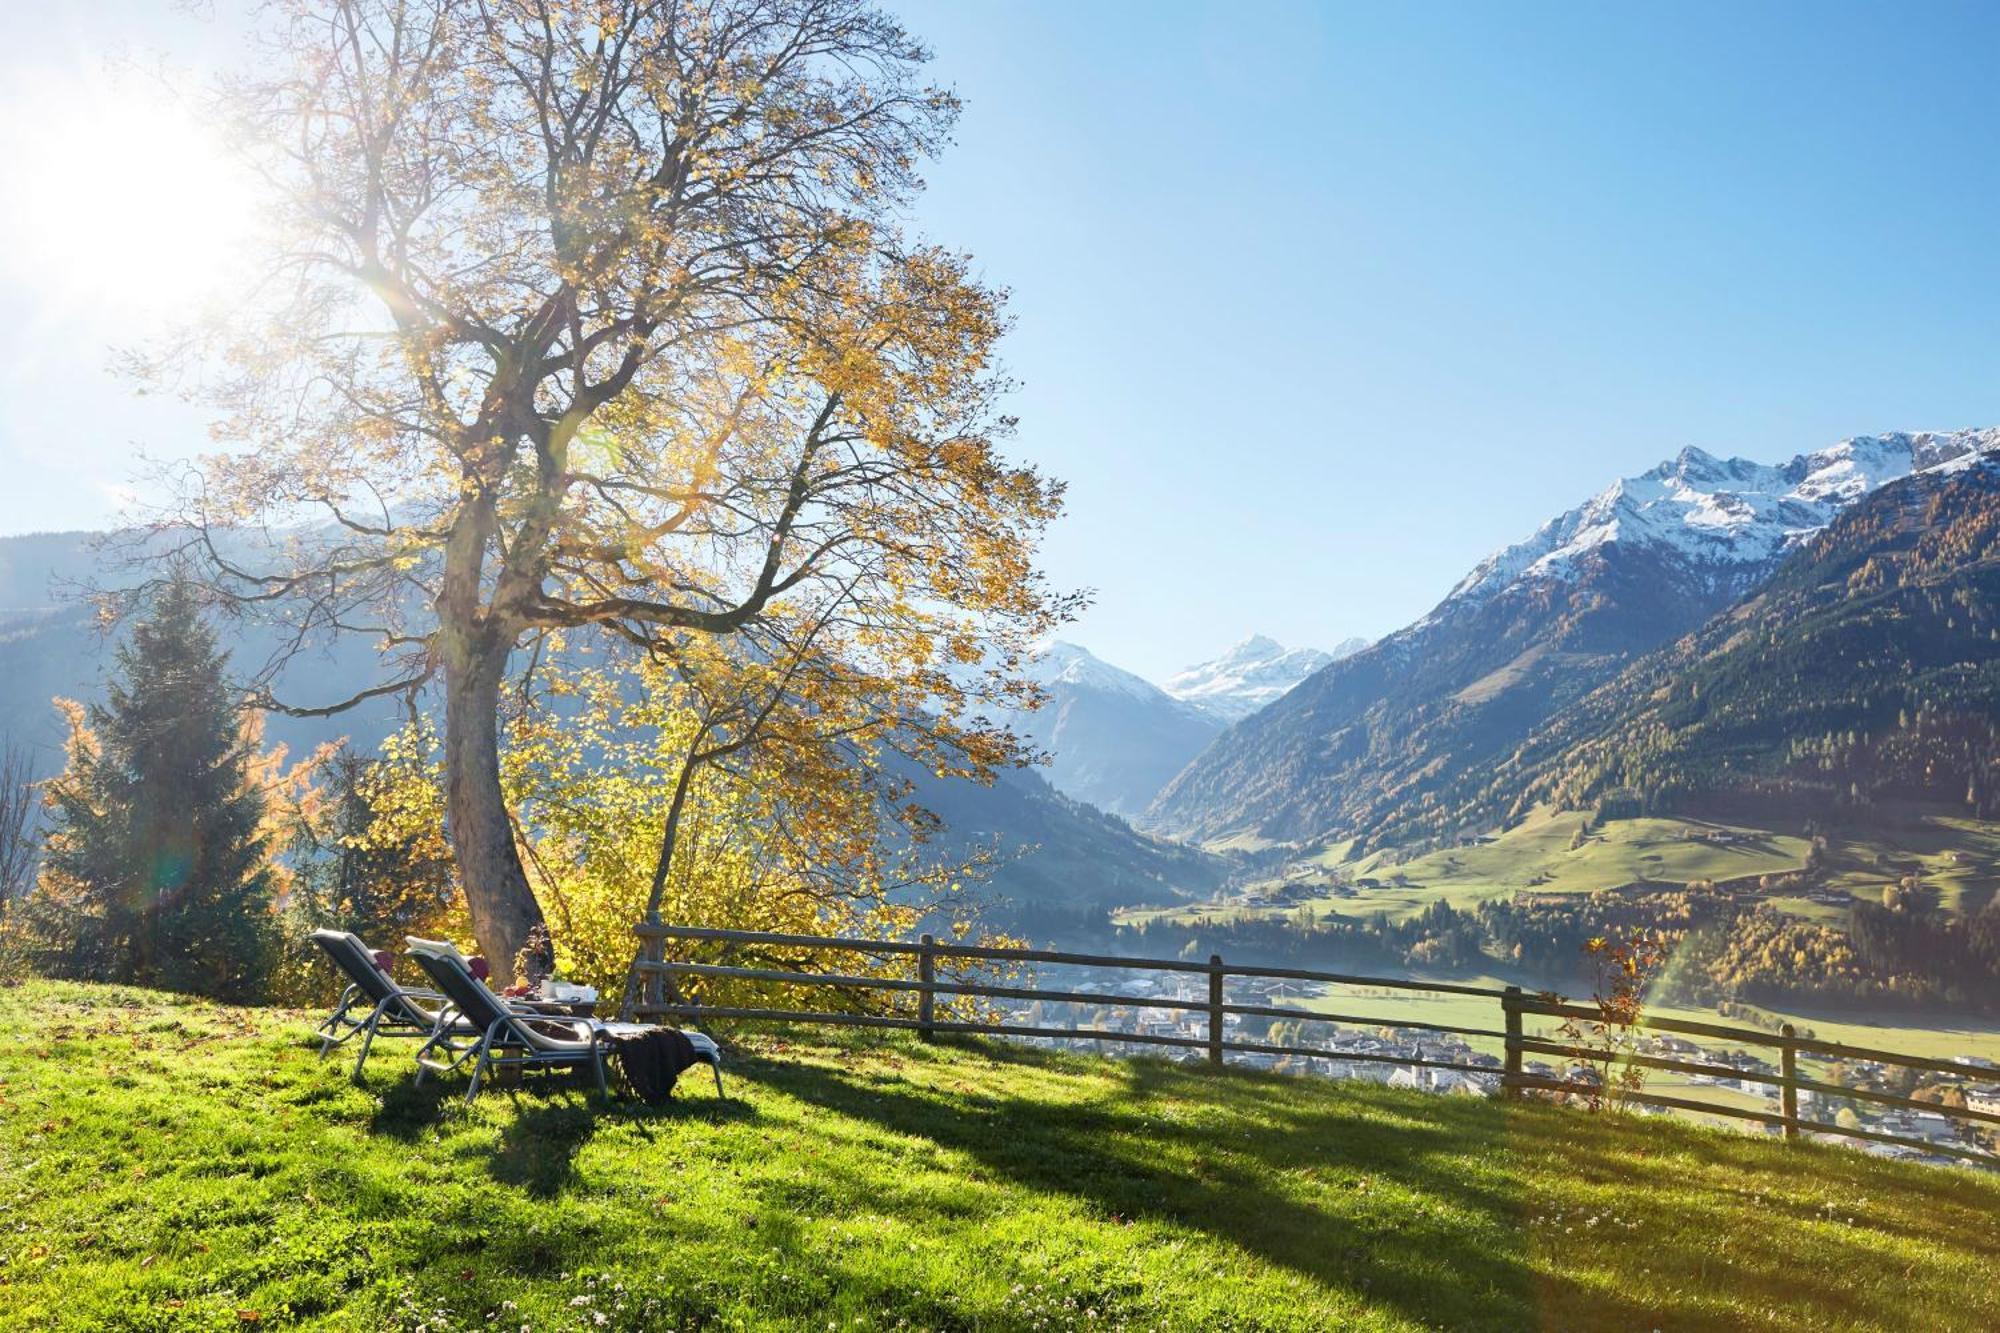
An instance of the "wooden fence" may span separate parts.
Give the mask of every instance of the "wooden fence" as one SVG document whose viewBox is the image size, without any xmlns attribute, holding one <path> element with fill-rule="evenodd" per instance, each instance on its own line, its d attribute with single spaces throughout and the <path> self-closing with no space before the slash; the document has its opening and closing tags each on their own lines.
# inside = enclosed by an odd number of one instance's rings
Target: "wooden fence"
<svg viewBox="0 0 2000 1333">
<path fill-rule="evenodd" d="M 914 1031 L 926 1040 L 941 1033 L 1106 1041 L 1200 1051 L 1211 1065 L 1222 1065 L 1228 1052 L 1360 1062 L 1500 1076 L 1501 1095 L 1518 1098 L 1524 1090 L 1590 1096 L 1599 1085 L 1573 1076 L 1555 1079 L 1526 1072 L 1526 1057 L 1538 1055 L 1589 1065 L 1606 1061 L 1606 1050 L 1525 1029 L 1528 1017 L 1594 1023 L 1598 1009 L 1523 990 L 1348 974 L 1305 968 L 1225 963 L 1219 955 L 1202 962 L 944 943 L 926 935 L 916 941 L 867 940 L 646 923 L 636 928 L 641 944 L 620 1017 L 838 1025 Z M 1919 1101 L 1898 1094 L 1825 1082 L 1800 1073 L 1799 1060 L 1863 1062 L 2000 1083 L 2000 1070 L 1798 1036 L 1788 1023 L 1778 1032 L 1643 1015 L 1633 1027 L 1777 1051 L 1777 1073 L 1639 1052 L 1616 1052 L 1612 1064 L 1773 1087 L 1779 1095 L 1779 1112 L 1761 1111 L 1640 1090 L 1615 1094 L 1637 1104 L 1746 1120 L 1779 1129 L 1789 1141 L 1807 1132 L 1885 1143 L 2000 1168 L 2000 1154 L 1957 1143 L 1942 1143 L 1801 1117 L 1799 1092 L 1938 1114 L 1957 1124 L 2000 1130 L 2000 1114 Z M 1226 1000 L 1228 978 L 1262 978 L 1492 1000 L 1500 1027 L 1482 1028 Z M 1230 1038 L 1231 1016 L 1384 1027 L 1497 1041 L 1505 1054 L 1500 1069 L 1464 1061 Z M 1198 1035 L 999 1022 L 981 1016 L 939 1017 L 937 997 L 1015 1000 L 1200 1014 Z M 940 960 L 973 965 L 1057 965 L 1198 976 L 1206 979 L 1206 999 L 1057 989 L 977 979 L 940 979 Z M 914 994 L 914 1015 L 834 1008 L 801 1009 L 707 1004 L 683 997 L 681 978 L 727 980 L 818 989 Z M 668 941 L 705 946 L 718 961 L 801 950 L 874 956 L 915 955 L 915 977 L 821 971 L 666 957 Z"/>
</svg>

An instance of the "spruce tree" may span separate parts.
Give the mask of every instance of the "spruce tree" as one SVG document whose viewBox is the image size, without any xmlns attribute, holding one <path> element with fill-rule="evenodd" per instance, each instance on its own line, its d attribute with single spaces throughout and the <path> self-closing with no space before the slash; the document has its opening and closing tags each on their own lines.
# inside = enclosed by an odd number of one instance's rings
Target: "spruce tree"
<svg viewBox="0 0 2000 1333">
<path fill-rule="evenodd" d="M 271 964 L 273 879 L 260 829 L 264 796 L 249 779 L 250 748 L 225 671 L 226 656 L 203 618 L 193 584 L 178 576 L 166 585 L 118 652 L 107 704 L 88 709 L 88 730 L 73 742 L 68 770 L 52 785 L 53 828 L 45 856 L 43 916 L 61 935 L 59 952 L 72 972 L 238 1001 L 255 997 Z"/>
</svg>

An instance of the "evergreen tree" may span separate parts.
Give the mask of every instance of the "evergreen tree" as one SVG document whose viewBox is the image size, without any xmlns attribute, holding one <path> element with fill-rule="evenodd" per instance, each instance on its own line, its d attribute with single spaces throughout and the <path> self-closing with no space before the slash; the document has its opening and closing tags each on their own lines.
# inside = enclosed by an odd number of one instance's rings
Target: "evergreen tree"
<svg viewBox="0 0 2000 1333">
<path fill-rule="evenodd" d="M 251 747 L 224 672 L 227 657 L 203 619 L 193 585 L 176 577 L 157 596 L 147 616 L 118 649 L 107 705 L 69 709 L 73 731 L 67 771 L 50 786 L 51 823 L 38 906 L 48 962 L 57 970 L 237 1000 L 255 997 L 262 985 L 273 949 L 272 875 L 260 830 L 265 801 L 249 775 Z"/>
</svg>

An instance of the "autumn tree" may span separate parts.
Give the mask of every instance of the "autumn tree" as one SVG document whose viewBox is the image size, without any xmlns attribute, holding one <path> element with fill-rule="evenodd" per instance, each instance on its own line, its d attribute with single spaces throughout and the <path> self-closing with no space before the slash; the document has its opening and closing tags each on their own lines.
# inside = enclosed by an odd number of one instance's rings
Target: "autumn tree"
<svg viewBox="0 0 2000 1333">
<path fill-rule="evenodd" d="M 641 666 L 630 681 L 651 704 L 653 724 L 677 735 L 664 777 L 668 793 L 643 918 L 657 922 L 680 842 L 687 797 L 705 774 L 761 783 L 783 792 L 773 828 L 797 853 L 790 858 L 808 896 L 874 900 L 886 895 L 884 835 L 901 848 L 923 843 L 934 830 L 935 819 L 913 800 L 909 770 L 920 765 L 941 777 L 979 777 L 978 767 L 949 762 L 924 714 L 935 687 L 895 670 L 884 671 L 851 641 L 852 589 L 835 587 L 814 598 L 807 613 L 773 617 L 733 640 L 688 635 Z M 880 762 L 887 754 L 906 762 L 893 768 Z"/>
<path fill-rule="evenodd" d="M 598 0 L 293 0 L 260 68 L 277 72 L 230 85 L 224 103 L 275 203 L 267 278 L 231 317 L 141 368 L 199 384 L 219 407 L 222 451 L 187 476 L 174 528 L 241 614 L 279 622 L 289 652 L 343 633 L 370 635 L 383 649 L 384 674 L 344 700 L 263 699 L 267 707 L 327 714 L 383 694 L 442 686 L 448 826 L 476 937 L 502 979 L 541 912 L 522 866 L 500 782 L 500 711 L 509 668 L 557 636 L 673 658 L 699 637 L 786 632 L 838 598 L 845 643 L 872 678 L 900 677 L 922 700 L 909 716 L 936 761 L 981 769 L 1009 758 L 1009 745 L 974 719 L 1020 700 L 1019 654 L 1067 608 L 1035 575 L 1032 552 L 1060 489 L 999 453 L 1001 295 L 973 278 L 968 257 L 912 241 L 899 225 L 922 159 L 944 144 L 958 108 L 952 95 L 921 83 L 922 45 L 861 0 Z"/>
<path fill-rule="evenodd" d="M 352 930 L 371 943 L 398 949 L 405 934 L 435 936 L 452 917 L 459 899 L 446 838 L 434 731 L 420 718 L 386 739 L 379 755 L 366 755 L 343 743 L 323 759 L 314 788 L 296 808 L 288 830 L 294 907 L 317 925 Z"/>
<path fill-rule="evenodd" d="M 563 952 L 563 968 L 608 990 L 625 981 L 634 952 L 632 925 L 648 915 L 683 923 L 806 934 L 878 936 L 903 934 L 928 911 L 949 908 L 969 866 L 928 854 L 925 812 L 904 800 L 908 787 L 868 757 L 901 744 L 893 718 L 869 707 L 870 694 L 841 679 L 823 692 L 812 678 L 834 663 L 811 666 L 761 656 L 695 671 L 654 659 L 624 670 L 570 669 L 545 675 L 557 706 L 526 710 L 514 723 L 505 762 L 508 792 L 533 832 L 526 840 Z M 794 950 L 767 965 L 851 968 L 851 957 Z"/>
</svg>

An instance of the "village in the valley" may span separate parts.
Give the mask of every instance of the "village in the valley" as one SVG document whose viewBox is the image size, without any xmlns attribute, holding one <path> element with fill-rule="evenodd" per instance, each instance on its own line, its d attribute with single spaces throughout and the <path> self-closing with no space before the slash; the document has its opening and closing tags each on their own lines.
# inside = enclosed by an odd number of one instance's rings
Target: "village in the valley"
<svg viewBox="0 0 2000 1333">
<path fill-rule="evenodd" d="M 1224 1016 L 1225 1042 L 1298 1048 L 1311 1054 L 1253 1050 L 1229 1051 L 1227 1061 L 1240 1067 L 1342 1080 L 1359 1080 L 1447 1095 L 1498 1096 L 1504 1061 L 1461 1036 L 1394 1024 L 1342 1024 L 1306 1016 L 1325 1002 L 1334 989 L 1325 983 L 1253 976 L 1228 978 L 1229 1004 L 1299 1010 L 1292 1019 L 1231 1013 Z M 1030 1045 L 1095 1054 L 1201 1058 L 1208 1038 L 1205 977 L 1187 972 L 1144 977 L 1120 969 L 1074 968 L 1060 986 L 1069 993 L 1115 997 L 1100 1001 L 997 1001 L 994 1021 L 1003 1025 L 1068 1030 L 1069 1034 L 1015 1037 Z M 1778 1064 L 1745 1050 L 1713 1048 L 1671 1033 L 1649 1033 L 1637 1037 L 1630 1048 L 1637 1054 L 1730 1067 L 1737 1075 L 1691 1074 L 1679 1078 L 1680 1089 L 1701 1088 L 1757 1098 L 1779 1114 Z M 1973 1129 L 1937 1111 L 1883 1105 L 1801 1089 L 1798 1102 L 1803 1115 L 1861 1130 L 1940 1145 L 1972 1144 Z M 1935 1096 L 1957 1095 L 1972 1111 L 2000 1115 L 2000 1061 L 1959 1053 L 1956 1061 L 1994 1072 L 1991 1082 L 1976 1083 L 1946 1075 L 1925 1086 Z M 1872 1061 L 1814 1061 L 1802 1055 L 1802 1072 L 1821 1082 L 1874 1091 L 1891 1091 L 1892 1069 Z M 1956 1158 L 1903 1144 L 1848 1139 L 1849 1144 L 1884 1157 L 1952 1165 Z M 1523 1068 L 1532 1077 L 1588 1084 L 1602 1079 L 1600 1070 L 1582 1062 L 1563 1067 L 1530 1059 Z M 1637 1113 L 1667 1115 L 1669 1108 L 1631 1103 Z M 1189 1007 L 1149 1007 L 1138 1000 L 1169 1002 Z M 1781 1129 L 1773 1123 L 1760 1128 L 1775 1136 Z"/>
</svg>

